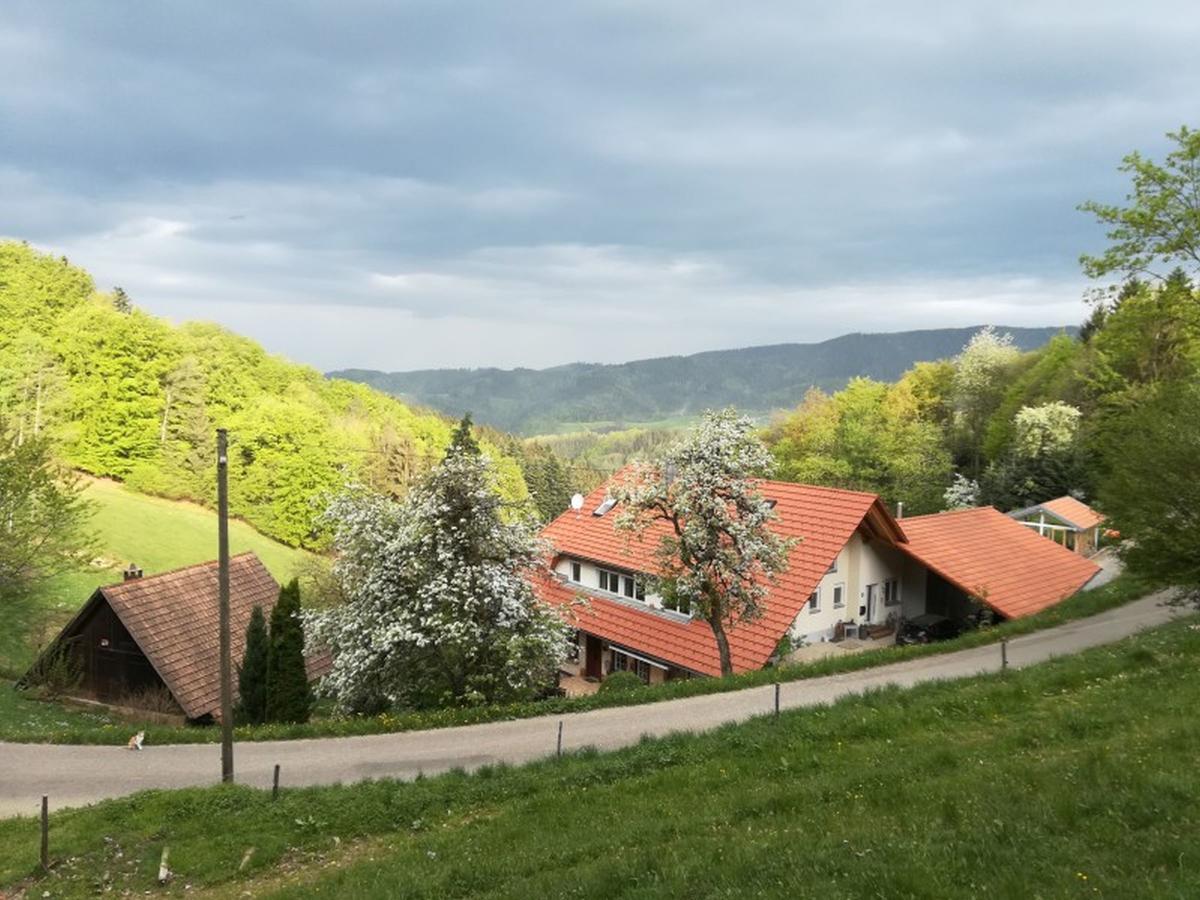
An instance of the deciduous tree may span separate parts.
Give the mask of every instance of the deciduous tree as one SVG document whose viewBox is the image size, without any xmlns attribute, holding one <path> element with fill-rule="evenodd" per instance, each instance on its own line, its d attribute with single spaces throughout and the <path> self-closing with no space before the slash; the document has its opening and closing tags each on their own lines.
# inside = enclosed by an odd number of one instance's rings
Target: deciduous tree
<svg viewBox="0 0 1200 900">
<path fill-rule="evenodd" d="M 755 436 L 752 422 L 730 410 L 706 414 L 698 426 L 655 463 L 635 463 L 615 491 L 619 505 L 618 528 L 641 533 L 658 521 L 669 525 L 658 554 L 659 572 L 652 573 L 653 587 L 708 624 L 715 638 L 723 676 L 734 673 L 726 629 L 735 623 L 759 618 L 773 578 L 786 569 L 791 541 L 781 538 L 769 528 L 774 513 L 759 489 L 758 480 L 772 470 L 774 460 L 764 444 Z"/>
<path fill-rule="evenodd" d="M 535 598 L 528 576 L 545 566 L 545 551 L 529 518 L 512 514 L 496 490 L 497 474 L 465 423 L 461 423 L 444 459 L 400 501 L 361 491 L 346 493 L 328 511 L 338 558 L 334 570 L 346 604 L 310 615 L 311 634 L 333 652 L 333 670 L 325 682 L 342 710 L 366 712 L 395 704 L 412 707 L 499 702 L 532 697 L 552 685 L 557 667 L 566 650 L 566 629 L 558 615 Z"/>
</svg>

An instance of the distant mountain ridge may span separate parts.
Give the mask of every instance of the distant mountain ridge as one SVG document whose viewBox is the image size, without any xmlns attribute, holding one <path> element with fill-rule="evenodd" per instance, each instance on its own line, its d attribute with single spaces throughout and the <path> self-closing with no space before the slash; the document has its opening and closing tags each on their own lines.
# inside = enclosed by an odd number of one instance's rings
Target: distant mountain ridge
<svg viewBox="0 0 1200 900">
<path fill-rule="evenodd" d="M 525 435 L 560 431 L 565 424 L 601 428 L 690 417 L 710 408 L 732 405 L 748 413 L 763 414 L 796 406 L 810 387 L 836 391 L 856 376 L 892 381 L 917 362 L 955 356 L 981 326 L 886 333 L 852 333 L 818 343 L 789 343 L 657 358 L 614 364 L 575 363 L 544 369 L 435 369 L 392 373 L 358 369 L 337 370 L 329 375 L 359 382 L 455 416 L 469 410 L 478 422 Z M 1075 326 L 1024 328 L 997 326 L 998 331 L 1010 333 L 1022 350 L 1038 348 L 1060 333 L 1076 334 Z"/>
</svg>

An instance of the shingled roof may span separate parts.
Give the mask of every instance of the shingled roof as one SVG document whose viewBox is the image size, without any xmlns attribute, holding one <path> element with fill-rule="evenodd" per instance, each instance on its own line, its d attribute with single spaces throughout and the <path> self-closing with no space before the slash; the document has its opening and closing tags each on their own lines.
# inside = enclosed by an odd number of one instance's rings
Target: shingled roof
<svg viewBox="0 0 1200 900">
<path fill-rule="evenodd" d="M 97 602 L 107 602 L 189 718 L 220 717 L 218 561 L 212 561 L 97 589 L 75 621 L 79 621 Z M 255 554 L 250 552 L 230 558 L 230 634 L 233 661 L 240 660 L 244 651 L 245 633 L 253 607 L 260 606 L 268 616 L 278 598 L 279 586 Z M 74 621 L 62 633 L 70 632 Z"/>
<path fill-rule="evenodd" d="M 990 506 L 907 518 L 902 522 L 909 541 L 899 547 L 967 594 L 978 597 L 989 606 L 1011 619 L 1032 614 L 1051 606 L 1076 592 L 1100 570 L 1098 565 L 1040 536 L 1033 530 Z"/>
<path fill-rule="evenodd" d="M 786 569 L 771 586 L 761 619 L 734 624 L 727 633 L 735 673 L 763 667 L 834 559 L 857 529 L 893 542 L 904 542 L 904 532 L 875 494 L 799 484 L 764 480 L 758 486 L 765 499 L 776 501 L 771 529 L 781 536 L 797 539 Z M 634 608 L 547 576 L 533 582 L 541 599 L 560 608 L 575 627 L 670 664 L 701 674 L 720 675 L 719 654 L 708 623 L 664 612 Z M 556 553 L 634 571 L 656 571 L 656 555 L 666 523 L 649 527 L 640 538 L 613 529 L 613 515 L 592 515 L 606 497 L 607 486 L 600 486 L 587 497 L 581 510 L 563 513 L 543 530 L 542 536 L 550 541 Z"/>
<path fill-rule="evenodd" d="M 1022 517 L 1033 512 L 1044 511 L 1068 525 L 1080 531 L 1085 531 L 1102 524 L 1106 518 L 1086 504 L 1069 495 L 1057 498 L 1020 510 L 1008 513 L 1015 518 Z"/>
</svg>

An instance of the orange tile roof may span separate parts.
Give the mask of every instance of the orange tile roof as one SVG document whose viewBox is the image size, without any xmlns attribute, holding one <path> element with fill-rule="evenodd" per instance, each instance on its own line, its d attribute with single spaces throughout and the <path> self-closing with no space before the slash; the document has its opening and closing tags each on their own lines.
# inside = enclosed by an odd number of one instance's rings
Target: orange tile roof
<svg viewBox="0 0 1200 900">
<path fill-rule="evenodd" d="M 1051 606 L 1077 591 L 1099 571 L 1099 566 L 1039 535 L 1033 530 L 991 507 L 981 507 L 902 519 L 902 524 L 909 542 L 898 546 L 917 560 L 968 594 L 983 598 L 988 605 L 1010 618 L 1029 615 Z"/>
<path fill-rule="evenodd" d="M 780 535 L 797 539 L 788 567 L 773 583 L 761 619 L 734 625 L 727 630 L 734 672 L 762 668 L 838 553 L 860 526 L 901 542 L 905 535 L 875 494 L 764 480 L 759 487 L 765 497 L 776 501 L 773 529 Z M 705 622 L 661 614 L 587 592 L 585 605 L 572 602 L 585 593 L 578 587 L 549 577 L 533 581 L 541 598 L 563 609 L 575 627 L 668 663 L 702 674 L 720 675 L 719 656 L 711 629 Z M 600 518 L 591 513 L 604 500 L 607 488 L 601 485 L 587 497 L 580 512 L 566 511 L 541 532 L 559 556 L 571 556 L 631 571 L 652 572 L 657 570 L 656 551 L 668 526 L 659 522 L 639 537 L 614 530 L 615 510 Z"/>
<path fill-rule="evenodd" d="M 1071 496 L 1063 496 L 1038 505 L 1081 530 L 1087 530 L 1101 524 L 1105 520 L 1103 516 L 1087 505 Z"/>
</svg>

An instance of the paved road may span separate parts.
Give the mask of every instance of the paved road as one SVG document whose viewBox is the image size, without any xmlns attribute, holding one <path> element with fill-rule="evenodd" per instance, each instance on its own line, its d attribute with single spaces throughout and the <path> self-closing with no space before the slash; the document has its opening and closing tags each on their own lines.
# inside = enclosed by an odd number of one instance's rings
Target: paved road
<svg viewBox="0 0 1200 900">
<path fill-rule="evenodd" d="M 470 769 L 495 762 L 522 763 L 554 753 L 559 719 L 564 723 L 564 748 L 614 749 L 634 743 L 644 735 L 658 736 L 679 731 L 700 731 L 767 713 L 773 705 L 772 685 L 726 693 L 551 717 L 387 735 L 238 744 L 235 751 L 238 782 L 269 787 L 274 764 L 280 763 L 284 786 L 328 784 L 386 777 L 409 778 L 459 767 Z M 210 745 L 149 746 L 140 754 L 116 747 L 0 744 L 0 817 L 36 813 L 42 794 L 49 794 L 53 808 L 82 805 L 150 788 L 206 785 L 220 780 L 219 746 Z M 932 680 L 960 678 L 1000 669 L 1000 647 L 993 645 L 856 672 L 782 684 L 781 706 L 794 708 L 826 704 L 846 696 L 889 685 L 905 687 Z M 1012 640 L 1007 653 L 1011 667 L 1022 667 L 1113 641 L 1169 620 L 1176 612 L 1163 604 L 1166 594 L 1153 595 L 1099 615 Z"/>
</svg>

